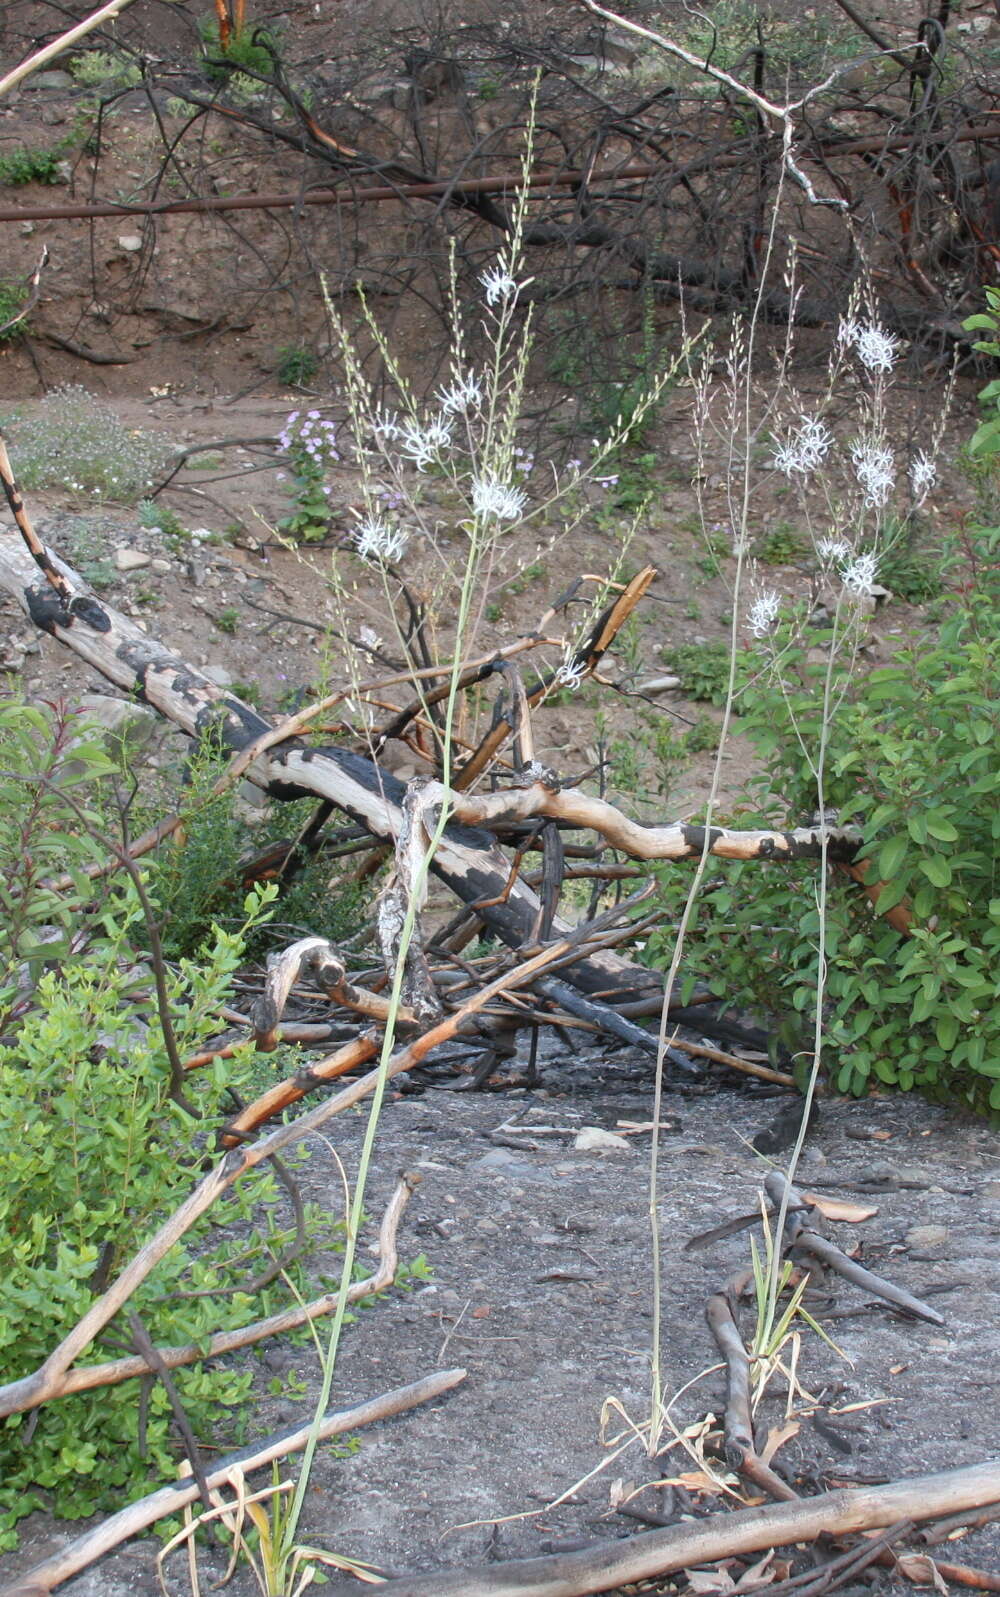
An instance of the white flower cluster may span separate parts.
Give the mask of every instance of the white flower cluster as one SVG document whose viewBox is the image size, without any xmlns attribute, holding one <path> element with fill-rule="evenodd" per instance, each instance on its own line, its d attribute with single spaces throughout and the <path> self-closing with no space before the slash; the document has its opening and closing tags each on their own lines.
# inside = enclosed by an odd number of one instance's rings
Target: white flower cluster
<svg viewBox="0 0 1000 1597">
<path fill-rule="evenodd" d="M 819 467 L 824 460 L 833 442 L 831 434 L 818 419 L 802 416 L 799 425 L 784 443 L 779 446 L 772 460 L 772 466 L 788 477 L 797 474 L 806 475 Z"/>
<path fill-rule="evenodd" d="M 913 492 L 920 502 L 924 499 L 937 480 L 937 470 L 935 464 L 923 451 L 919 451 L 912 462 L 908 474 Z"/>
<path fill-rule="evenodd" d="M 517 521 L 523 513 L 527 502 L 526 495 L 519 489 L 501 480 L 495 472 L 487 472 L 483 476 L 473 478 L 471 486 L 472 505 L 476 516 L 483 520 L 495 520 Z"/>
<path fill-rule="evenodd" d="M 858 482 L 865 492 L 865 505 L 881 509 L 887 503 L 895 482 L 895 466 L 891 450 L 880 439 L 857 439 L 851 445 L 851 456 Z"/>
<path fill-rule="evenodd" d="M 468 373 L 453 382 L 450 386 L 439 390 L 437 397 L 442 410 L 446 415 L 466 414 L 479 408 L 483 400 L 483 392 L 480 384 L 472 373 Z"/>
<path fill-rule="evenodd" d="M 747 620 L 750 631 L 755 638 L 762 639 L 770 633 L 778 616 L 780 608 L 780 595 L 774 590 L 765 590 L 758 595 L 750 608 Z"/>
<path fill-rule="evenodd" d="M 816 548 L 816 554 L 821 564 L 829 566 L 842 563 L 850 559 L 851 553 L 850 547 L 845 540 L 834 538 L 822 538 L 817 541 Z"/>
<path fill-rule="evenodd" d="M 369 514 L 362 519 L 355 532 L 358 553 L 364 558 L 385 562 L 393 562 L 399 559 L 405 551 L 408 541 L 407 533 L 397 525 L 393 525 L 377 514 Z"/>
<path fill-rule="evenodd" d="M 586 676 L 586 667 L 577 660 L 575 650 L 567 649 L 566 657 L 555 673 L 554 681 L 557 686 L 566 688 L 573 693 L 580 687 Z"/>
<path fill-rule="evenodd" d="M 497 265 L 480 275 L 480 279 L 487 305 L 492 308 L 516 297 L 520 286 L 501 260 Z"/>
<path fill-rule="evenodd" d="M 869 371 L 884 374 L 890 371 L 897 358 L 899 350 L 899 341 L 877 323 L 860 323 L 852 318 L 841 320 L 837 335 L 838 343 L 853 350 L 861 364 Z"/>
<path fill-rule="evenodd" d="M 447 414 L 427 419 L 424 423 L 406 421 L 399 427 L 397 436 L 401 453 L 420 471 L 439 460 L 452 441 L 453 418 Z"/>
<path fill-rule="evenodd" d="M 878 572 L 878 559 L 874 552 L 867 552 L 855 556 L 851 561 L 842 568 L 840 574 L 845 590 L 857 596 L 869 596 L 877 582 Z"/>
</svg>

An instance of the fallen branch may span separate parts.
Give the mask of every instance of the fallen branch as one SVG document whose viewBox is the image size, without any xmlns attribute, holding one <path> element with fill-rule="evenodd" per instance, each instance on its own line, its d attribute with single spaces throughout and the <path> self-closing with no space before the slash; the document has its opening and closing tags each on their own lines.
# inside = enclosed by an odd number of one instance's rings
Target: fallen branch
<svg viewBox="0 0 1000 1597">
<path fill-rule="evenodd" d="M 2 1589 L 0 1597 L 40 1597 L 164 1517 L 171 1516 L 198 1498 L 198 1486 L 189 1480 L 162 1488 L 125 1508 L 68 1545 L 61 1552 L 31 1568 L 13 1584 Z M 393 1390 L 351 1409 L 328 1414 L 319 1425 L 318 1439 L 326 1440 L 407 1411 L 442 1396 L 466 1378 L 466 1370 L 454 1367 Z M 206 1476 L 211 1489 L 224 1485 L 235 1468 L 247 1473 L 304 1448 L 313 1427 L 312 1423 L 284 1432 L 224 1458 Z"/>
<path fill-rule="evenodd" d="M 945 1326 L 945 1319 L 938 1312 L 903 1289 L 873 1273 L 850 1258 L 838 1247 L 802 1221 L 801 1212 L 806 1205 L 801 1194 L 788 1183 L 781 1171 L 769 1171 L 765 1178 L 765 1188 L 773 1204 L 779 1209 L 783 1201 L 788 1201 L 784 1230 L 788 1247 L 797 1253 L 806 1255 L 805 1264 L 811 1258 L 837 1273 L 844 1279 L 914 1316 L 937 1326 Z"/>
<path fill-rule="evenodd" d="M 331 1292 L 233 1331 L 218 1333 L 197 1344 L 154 1348 L 159 1362 L 169 1371 L 204 1359 L 218 1357 L 295 1329 L 335 1312 L 339 1299 L 338 1292 Z M 347 1290 L 347 1302 L 354 1303 L 385 1290 L 393 1284 L 398 1266 L 396 1235 L 402 1213 L 420 1177 L 415 1174 L 406 1174 L 399 1180 L 384 1214 L 379 1233 L 379 1267 L 372 1276 L 352 1283 Z M 150 1374 L 152 1368 L 146 1356 L 127 1357 L 97 1365 L 85 1365 L 69 1370 L 48 1400 L 118 1384 Z"/>
<path fill-rule="evenodd" d="M 706 1306 L 706 1320 L 726 1365 L 727 1394 L 723 1425 L 724 1445 L 728 1462 L 748 1479 L 775 1498 L 785 1501 L 797 1501 L 797 1495 L 758 1455 L 755 1443 L 751 1410 L 750 1385 L 750 1360 L 726 1295 L 719 1293 L 711 1295 Z"/>
<path fill-rule="evenodd" d="M 994 1501 L 1000 1494 L 1000 1459 L 972 1466 L 872 1487 L 843 1488 L 798 1501 L 721 1514 L 614 1541 L 597 1543 L 581 1550 L 457 1571 L 444 1570 L 392 1580 L 380 1586 L 381 1597 L 584 1597 L 630 1583 L 662 1577 L 682 1569 L 770 1548 L 814 1540 L 822 1534 L 839 1535 L 891 1526 L 902 1520 L 924 1521 Z M 352 1597 L 357 1588 L 338 1581 L 328 1587 L 329 1597 Z"/>
</svg>

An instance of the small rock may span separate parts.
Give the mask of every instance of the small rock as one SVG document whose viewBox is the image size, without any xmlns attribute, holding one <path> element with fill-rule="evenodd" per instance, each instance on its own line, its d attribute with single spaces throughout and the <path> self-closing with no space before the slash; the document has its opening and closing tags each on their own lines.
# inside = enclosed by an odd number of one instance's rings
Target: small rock
<svg viewBox="0 0 1000 1597">
<path fill-rule="evenodd" d="M 232 686 L 234 679 L 232 675 L 224 666 L 217 664 L 209 664 L 203 668 L 203 674 L 216 685 L 222 688 L 227 688 Z"/>
<path fill-rule="evenodd" d="M 911 1228 L 905 1235 L 904 1241 L 908 1249 L 924 1253 L 941 1249 L 949 1241 L 950 1233 L 946 1226 L 930 1224 Z"/>
<path fill-rule="evenodd" d="M 574 1140 L 574 1148 L 579 1151 L 601 1151 L 620 1150 L 633 1151 L 625 1138 L 598 1127 L 583 1127 Z"/>
<path fill-rule="evenodd" d="M 151 555 L 145 551 L 138 549 L 126 547 L 119 547 L 115 552 L 114 558 L 116 567 L 120 572 L 129 572 L 141 569 L 151 564 Z"/>
<path fill-rule="evenodd" d="M 151 567 L 153 571 L 159 574 L 164 574 L 169 573 L 171 569 L 171 565 L 170 561 L 160 557 L 154 557 L 151 563 Z"/>
<path fill-rule="evenodd" d="M 62 90 L 74 88 L 74 80 L 69 72 L 60 70 L 39 71 L 26 79 L 23 86 L 28 91 L 44 90 Z"/>
<path fill-rule="evenodd" d="M 136 234 L 120 235 L 117 241 L 119 249 L 126 253 L 137 253 L 141 251 L 143 246 L 143 241 L 140 235 Z"/>
<path fill-rule="evenodd" d="M 672 690 L 680 687 L 680 678 L 671 674 L 651 679 L 639 684 L 638 692 L 643 693 L 655 694 Z"/>
</svg>

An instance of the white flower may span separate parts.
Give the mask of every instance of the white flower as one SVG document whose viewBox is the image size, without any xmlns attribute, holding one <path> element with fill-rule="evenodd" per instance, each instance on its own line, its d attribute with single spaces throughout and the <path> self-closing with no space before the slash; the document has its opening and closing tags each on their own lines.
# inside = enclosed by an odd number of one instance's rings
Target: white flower
<svg viewBox="0 0 1000 1597">
<path fill-rule="evenodd" d="M 399 424 L 397 413 L 386 410 L 377 410 L 372 418 L 371 425 L 372 433 L 378 443 L 390 442 L 399 438 L 402 430 Z"/>
<path fill-rule="evenodd" d="M 577 661 L 575 651 L 567 650 L 566 657 L 555 673 L 554 683 L 558 686 L 567 688 L 571 691 L 575 691 L 580 687 L 586 676 L 586 668 L 584 664 Z"/>
<path fill-rule="evenodd" d="M 838 330 L 838 342 L 853 348 L 860 362 L 870 371 L 885 373 L 891 369 L 898 355 L 900 342 L 877 323 L 860 324 L 853 320 L 843 320 Z"/>
<path fill-rule="evenodd" d="M 876 439 L 858 439 L 851 444 L 851 454 L 858 482 L 865 491 L 865 505 L 882 508 L 887 502 L 895 481 L 895 469 L 892 453 L 887 446 Z"/>
<path fill-rule="evenodd" d="M 522 514 L 527 502 L 526 495 L 519 489 L 501 481 L 494 473 L 490 472 L 481 477 L 473 479 L 471 495 L 474 512 L 483 519 L 494 518 L 500 520 L 516 521 Z"/>
<path fill-rule="evenodd" d="M 869 595 L 877 581 L 878 571 L 878 558 L 872 551 L 855 556 L 850 563 L 843 567 L 840 573 L 842 583 L 847 591 L 860 596 Z"/>
<path fill-rule="evenodd" d="M 404 530 L 387 522 L 381 516 L 369 514 L 361 520 L 355 534 L 358 552 L 363 558 L 384 561 L 394 561 L 399 559 L 405 551 L 408 539 Z"/>
<path fill-rule="evenodd" d="M 843 318 L 838 326 L 837 337 L 838 344 L 853 348 L 856 344 L 861 332 L 860 324 L 852 318 Z"/>
<path fill-rule="evenodd" d="M 482 390 L 474 375 L 470 373 L 454 382 L 450 387 L 439 390 L 437 397 L 443 411 L 447 414 L 465 413 L 481 405 L 483 397 Z"/>
<path fill-rule="evenodd" d="M 412 421 L 405 422 L 400 431 L 400 447 L 403 454 L 408 457 L 419 470 L 436 461 L 452 441 L 452 418 L 440 416 L 429 420 L 422 425 Z"/>
<path fill-rule="evenodd" d="M 488 306 L 492 308 L 501 302 L 513 298 L 517 294 L 519 286 L 504 265 L 500 263 L 481 275 L 480 279 Z"/>
<path fill-rule="evenodd" d="M 777 619 L 780 607 L 780 597 L 775 590 L 764 590 L 755 600 L 748 614 L 748 625 L 754 637 L 762 638 L 768 635 Z"/>
<path fill-rule="evenodd" d="M 923 451 L 919 451 L 912 462 L 908 474 L 914 494 L 919 498 L 924 498 L 936 482 L 937 472 L 935 464 Z"/>
<path fill-rule="evenodd" d="M 848 560 L 851 554 L 851 548 L 844 539 L 824 538 L 819 540 L 816 545 L 816 554 L 822 564 L 832 565 Z"/>
<path fill-rule="evenodd" d="M 789 477 L 796 473 L 807 474 L 821 465 L 833 442 L 831 435 L 819 419 L 802 416 L 798 427 L 785 443 L 778 447 L 772 461 L 772 467 Z"/>
</svg>

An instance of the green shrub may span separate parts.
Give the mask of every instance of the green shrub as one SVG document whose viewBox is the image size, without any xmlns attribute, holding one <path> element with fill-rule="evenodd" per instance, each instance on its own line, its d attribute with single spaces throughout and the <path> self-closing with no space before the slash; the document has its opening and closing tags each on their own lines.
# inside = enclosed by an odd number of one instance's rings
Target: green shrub
<svg viewBox="0 0 1000 1597">
<path fill-rule="evenodd" d="M 55 152 L 37 150 L 23 147 L 0 156 L 0 185 L 19 186 L 34 183 L 49 185 L 56 184 L 60 178 L 60 158 Z"/>
<path fill-rule="evenodd" d="M 975 583 L 962 589 L 936 644 L 908 643 L 889 664 L 852 683 L 846 675 L 836 686 L 846 694 L 831 728 L 825 797 L 843 822 L 860 826 L 873 880 L 885 882 L 874 916 L 862 891 L 834 871 L 829 886 L 825 1044 L 827 1066 L 837 1089 L 861 1095 L 871 1084 L 916 1088 L 944 1101 L 1000 1112 L 1000 1008 L 997 1004 L 1000 949 L 1000 901 L 996 886 L 996 845 L 1000 832 L 1000 776 L 995 759 L 1000 733 L 1000 596 L 995 575 L 1000 530 L 978 541 Z M 781 1018 L 792 1033 L 781 1038 L 794 1048 L 808 1046 L 808 1017 L 816 993 L 818 917 L 814 877 L 806 867 L 753 862 L 715 872 L 696 907 L 696 926 L 685 962 L 688 984 L 705 979 L 721 997 Z M 799 824 L 816 807 L 815 781 L 802 748 L 818 749 L 824 664 L 810 664 L 804 651 L 791 648 L 781 657 L 784 689 L 761 681 L 743 691 L 743 727 L 768 765 L 761 789 L 782 799 L 781 815 L 757 793 L 758 824 Z M 674 866 L 662 877 L 668 912 L 684 897 L 684 879 Z M 883 915 L 905 899 L 913 917 L 909 936 L 893 929 Z M 670 953 L 665 937 L 651 938 L 647 957 L 659 962 Z"/>
<path fill-rule="evenodd" d="M 199 25 L 203 43 L 205 73 L 212 81 L 225 82 L 237 74 L 249 72 L 270 76 L 274 70 L 278 45 L 274 34 L 262 27 L 247 27 L 231 32 L 226 49 L 222 48 L 216 18 L 204 18 Z M 258 93 L 262 86 L 254 78 L 246 78 L 246 82 Z"/>
<path fill-rule="evenodd" d="M 58 486 L 99 499 L 134 503 L 163 471 L 172 453 L 169 443 L 156 435 L 127 427 L 113 410 L 80 385 L 64 385 L 48 392 L 30 421 L 19 416 L 8 422 L 10 452 L 16 476 L 24 489 Z"/>
<path fill-rule="evenodd" d="M 187 814 L 181 844 L 160 849 L 150 870 L 163 926 L 164 948 L 172 958 L 195 953 L 215 922 L 226 927 L 238 925 L 244 894 L 240 861 L 259 854 L 270 842 L 293 840 L 315 811 L 314 801 L 305 800 L 277 805 L 273 816 L 251 830 L 241 818 L 233 789 L 213 799 L 209 793 L 223 767 L 217 747 L 208 742 L 191 766 L 184 807 Z M 271 920 L 254 928 L 247 938 L 248 953 L 259 957 L 276 938 L 283 943 L 306 933 L 326 937 L 333 942 L 358 929 L 363 894 L 347 882 L 331 892 L 331 867 L 318 852 L 284 883 Z"/>
<path fill-rule="evenodd" d="M 988 414 L 973 436 L 968 449 L 972 456 L 995 460 L 1000 454 L 1000 377 L 988 383 L 979 393 L 979 399 Z M 977 350 L 1000 358 L 1000 289 L 985 287 L 987 311 L 971 316 L 962 324 L 967 331 L 983 331 L 993 336 L 975 343 L 973 347 Z"/>
<path fill-rule="evenodd" d="M 725 705 L 729 675 L 729 651 L 726 645 L 705 643 L 664 648 L 661 652 L 664 664 L 681 678 L 682 690 L 685 696 L 697 702 L 706 702 L 718 706 Z"/>
<path fill-rule="evenodd" d="M 315 350 L 301 345 L 287 345 L 277 350 L 275 374 L 279 382 L 288 387 L 302 387 L 308 385 L 316 374 L 319 364 L 319 358 Z"/>
<path fill-rule="evenodd" d="M 0 842 L 6 867 L 0 878 L 0 1132 L 5 1150 L 0 1196 L 0 1364 L 8 1381 L 30 1374 L 82 1317 L 104 1286 L 196 1185 L 232 1104 L 229 1091 L 252 1085 L 253 1061 L 247 1050 L 185 1078 L 185 1093 L 194 1115 L 170 1097 L 171 1071 L 145 957 L 147 927 L 131 883 L 98 900 L 82 947 L 77 937 L 95 893 L 84 868 L 106 852 L 96 805 L 115 764 L 78 717 L 9 705 L 0 712 Z M 133 1382 L 48 1402 L 27 1422 L 18 1414 L 0 1422 L 0 1551 L 16 1545 L 16 1522 L 37 1507 L 73 1518 L 116 1506 L 174 1473 L 173 1423 L 166 1394 L 157 1382 L 141 1403 Z M 290 1302 L 295 1292 L 277 1283 L 251 1297 L 245 1287 L 292 1239 L 279 1217 L 273 1175 L 261 1170 L 246 1177 L 165 1257 L 130 1302 L 156 1345 L 197 1343 L 216 1330 L 235 1329 Z M 232 932 L 214 928 L 199 961 L 183 960 L 166 975 L 169 1008 L 181 1057 L 200 1050 L 214 1033 L 248 934 L 260 924 L 274 889 L 250 893 Z M 224 1413 L 245 1397 L 253 1376 L 228 1367 L 194 1364 L 174 1376 L 194 1433 L 219 1441 Z M 88 1357 L 93 1363 L 118 1356 L 131 1333 L 117 1318 L 96 1340 Z M 329 1233 L 330 1219 L 307 1214 L 307 1234 Z M 297 1264 L 290 1275 L 298 1290 L 306 1283 Z M 72 881 L 65 891 L 57 879 L 68 869 Z"/>
<path fill-rule="evenodd" d="M 23 282 L 8 280 L 0 280 L 0 344 L 16 339 L 28 330 L 28 323 L 25 319 L 8 326 L 19 315 L 27 297 L 27 289 Z"/>
<path fill-rule="evenodd" d="M 69 69 L 74 79 L 81 87 L 117 90 L 135 87 L 142 81 L 142 70 L 126 52 L 116 50 L 104 51 L 95 49 L 86 51 L 71 60 Z"/>
</svg>

